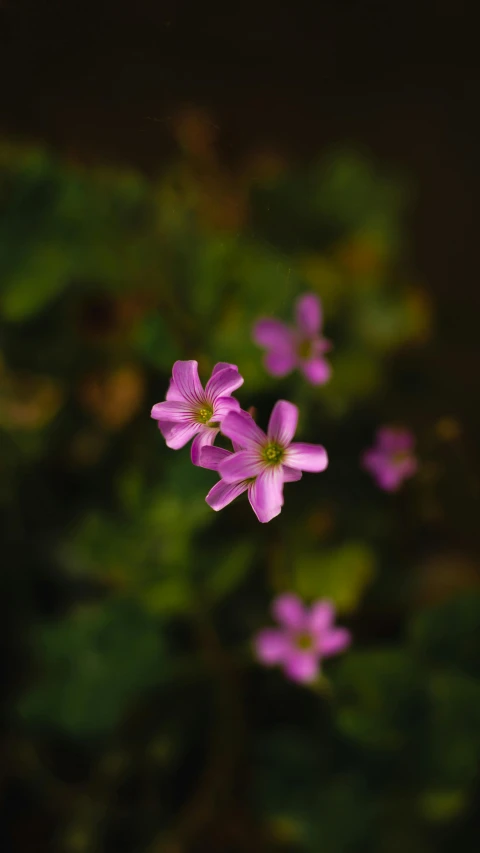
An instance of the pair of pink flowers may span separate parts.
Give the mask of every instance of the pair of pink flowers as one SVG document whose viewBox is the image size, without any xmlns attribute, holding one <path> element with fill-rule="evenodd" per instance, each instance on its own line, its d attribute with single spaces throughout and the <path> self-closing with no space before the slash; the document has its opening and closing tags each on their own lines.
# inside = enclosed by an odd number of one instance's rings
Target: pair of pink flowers
<svg viewBox="0 0 480 853">
<path fill-rule="evenodd" d="M 172 377 L 165 401 L 154 405 L 151 413 L 170 448 L 179 449 L 193 439 L 191 452 L 192 464 L 218 471 L 221 479 L 208 493 L 206 501 L 215 511 L 222 509 L 243 492 L 247 492 L 251 506 L 260 522 L 268 522 L 280 513 L 283 503 L 283 484 L 301 479 L 302 471 L 321 472 L 328 466 L 326 449 L 320 445 L 292 442 L 298 423 L 298 407 L 282 399 L 275 404 L 270 417 L 267 433 L 263 432 L 248 413 L 241 410 L 238 402 L 231 394 L 244 382 L 236 366 L 220 362 L 215 367 L 204 389 L 198 377 L 198 362 L 192 361 L 176 361 L 172 370 Z M 232 441 L 233 452 L 212 446 L 219 431 Z"/>
</svg>

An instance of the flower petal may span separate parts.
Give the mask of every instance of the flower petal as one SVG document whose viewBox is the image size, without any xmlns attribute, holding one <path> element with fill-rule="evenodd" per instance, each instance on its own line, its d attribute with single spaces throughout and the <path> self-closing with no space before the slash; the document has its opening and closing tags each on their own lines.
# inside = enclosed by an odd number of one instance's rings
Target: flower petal
<svg viewBox="0 0 480 853">
<path fill-rule="evenodd" d="M 213 510 L 218 511 L 222 509 L 234 500 L 234 499 L 247 490 L 248 486 L 244 483 L 239 483 L 231 484 L 227 483 L 223 480 L 218 481 L 208 493 L 205 499 L 207 503 Z"/>
<path fill-rule="evenodd" d="M 218 362 L 214 367 L 212 371 L 212 376 L 219 372 L 220 371 L 226 368 L 234 368 L 232 369 L 238 370 L 237 365 L 229 363 L 223 362 Z"/>
<path fill-rule="evenodd" d="M 259 474 L 254 482 L 250 485 L 249 492 L 249 499 L 252 507 L 260 522 L 265 523 L 271 520 L 281 512 L 281 508 L 283 504 L 283 477 L 282 466 L 270 466 Z"/>
<path fill-rule="evenodd" d="M 293 649 L 284 664 L 284 671 L 286 676 L 292 680 L 301 683 L 310 683 L 314 681 L 318 675 L 319 667 L 318 659 L 316 653 L 310 650 Z"/>
<path fill-rule="evenodd" d="M 172 377 L 170 381 L 169 387 L 166 393 L 166 400 L 169 401 L 178 401 L 176 402 L 184 401 L 184 398 L 177 387 Z"/>
<path fill-rule="evenodd" d="M 201 449 L 200 454 L 200 459 L 198 464 L 202 467 L 212 470 L 218 471 L 220 463 L 231 455 L 231 451 L 215 446 L 208 446 L 203 445 Z"/>
<path fill-rule="evenodd" d="M 307 629 L 307 614 L 300 598 L 295 593 L 284 593 L 276 598 L 272 605 L 272 612 L 275 619 L 279 622 L 281 626 L 293 631 L 302 631 Z"/>
<path fill-rule="evenodd" d="M 194 465 L 202 467 L 200 459 L 202 448 L 206 446 L 212 445 L 220 430 L 209 427 L 206 427 L 199 432 L 194 439 L 191 446 L 191 460 Z"/>
<path fill-rule="evenodd" d="M 220 397 L 215 400 L 213 414 L 211 420 L 222 422 L 225 416 L 232 411 L 241 411 L 239 401 L 233 397 Z"/>
<path fill-rule="evenodd" d="M 302 472 L 294 469 L 287 466 L 283 465 L 283 476 L 284 482 L 294 482 L 299 481 L 302 477 Z"/>
<path fill-rule="evenodd" d="M 376 433 L 377 445 L 378 449 L 391 453 L 407 452 L 413 450 L 415 442 L 415 438 L 412 432 L 406 428 L 384 427 L 380 427 Z"/>
<path fill-rule="evenodd" d="M 258 633 L 254 640 L 255 651 L 257 659 L 266 666 L 282 663 L 291 650 L 291 640 L 288 635 L 280 630 L 271 628 L 262 630 Z"/>
<path fill-rule="evenodd" d="M 282 377 L 288 374 L 294 369 L 297 359 L 293 345 L 290 349 L 276 349 L 271 351 L 264 357 L 264 364 L 267 372 L 276 377 Z"/>
<path fill-rule="evenodd" d="M 208 381 L 205 388 L 205 392 L 208 400 L 214 401 L 219 397 L 229 395 L 243 384 L 244 380 L 238 371 L 237 366 L 225 366 L 223 369 L 213 372 L 211 377 Z"/>
<path fill-rule="evenodd" d="M 325 634 L 321 640 L 320 648 L 321 656 L 326 657 L 331 656 L 339 653 L 345 650 L 351 643 L 351 634 L 347 629 L 341 628 L 333 628 Z"/>
<path fill-rule="evenodd" d="M 283 447 L 289 445 L 293 438 L 297 427 L 299 411 L 297 406 L 285 400 L 279 400 L 274 406 L 269 421 L 267 433 L 269 439 L 276 442 Z"/>
<path fill-rule="evenodd" d="M 332 371 L 329 363 L 325 359 L 316 357 L 308 360 L 303 360 L 300 364 L 300 369 L 309 382 L 314 385 L 321 385 L 326 383 L 330 379 Z"/>
<path fill-rule="evenodd" d="M 181 449 L 192 438 L 198 433 L 202 426 L 201 424 L 193 423 L 189 422 L 189 423 L 176 424 L 169 432 L 167 436 L 165 436 L 167 446 L 172 449 Z"/>
<path fill-rule="evenodd" d="M 283 461 L 287 466 L 304 471 L 317 473 L 325 470 L 328 464 L 328 458 L 326 450 L 323 446 L 306 443 L 294 443 L 289 446 L 285 452 Z"/>
<path fill-rule="evenodd" d="M 270 349 L 290 349 L 293 344 L 293 332 L 287 325 L 275 319 L 263 318 L 258 321 L 253 327 L 252 332 L 252 336 L 255 343 L 260 346 Z"/>
<path fill-rule="evenodd" d="M 178 423 L 168 421 L 158 420 L 157 425 L 163 437 L 164 437 L 166 440 L 173 430 L 178 427 Z"/>
<path fill-rule="evenodd" d="M 178 423 L 191 421 L 192 419 L 191 405 L 183 401 L 164 401 L 153 405 L 151 412 L 151 417 L 158 420 L 174 422 Z"/>
<path fill-rule="evenodd" d="M 319 297 L 312 293 L 306 293 L 297 300 L 295 309 L 296 323 L 301 332 L 307 336 L 313 336 L 319 332 L 322 320 L 322 312 L 321 303 Z"/>
<path fill-rule="evenodd" d="M 173 366 L 172 371 L 172 376 L 176 387 L 185 399 L 195 404 L 203 403 L 204 397 L 204 392 L 198 376 L 198 362 L 194 360 L 176 361 Z"/>
<path fill-rule="evenodd" d="M 258 454 L 249 450 L 242 450 L 232 454 L 221 462 L 218 469 L 221 476 L 226 482 L 232 483 L 241 481 L 255 477 L 262 472 L 264 465 Z"/>
<path fill-rule="evenodd" d="M 253 419 L 248 413 L 242 411 L 229 413 L 222 422 L 222 433 L 240 446 L 247 448 L 257 449 L 267 444 L 267 436 L 257 425 Z"/>
<path fill-rule="evenodd" d="M 331 626 L 334 622 L 335 616 L 335 608 L 332 602 L 326 600 L 322 600 L 313 603 L 308 614 L 308 623 L 310 632 L 315 636 L 320 638 Z"/>
</svg>

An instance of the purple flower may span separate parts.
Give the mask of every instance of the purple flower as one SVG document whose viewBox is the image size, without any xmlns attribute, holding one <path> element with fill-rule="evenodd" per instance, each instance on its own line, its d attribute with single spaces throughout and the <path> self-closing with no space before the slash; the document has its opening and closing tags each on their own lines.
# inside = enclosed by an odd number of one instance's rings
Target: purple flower
<svg viewBox="0 0 480 853">
<path fill-rule="evenodd" d="M 294 681 L 305 683 L 313 682 L 319 674 L 322 659 L 342 652 L 350 645 L 351 635 L 346 629 L 334 627 L 335 609 L 333 604 L 326 600 L 320 600 L 313 603 L 310 608 L 305 608 L 300 599 L 293 593 L 286 593 L 276 598 L 272 607 L 273 614 L 280 627 L 264 629 L 258 633 L 255 639 L 256 656 L 260 662 L 267 666 L 280 665 L 288 678 Z"/>
<path fill-rule="evenodd" d="M 203 448 L 199 464 L 218 470 L 222 479 L 211 489 L 206 498 L 207 503 L 217 512 L 243 492 L 247 490 L 250 503 L 260 522 L 268 522 L 280 513 L 283 503 L 283 483 L 301 479 L 302 471 L 321 472 L 328 466 L 328 458 L 324 446 L 302 443 L 291 443 L 296 430 L 298 418 L 298 408 L 291 403 L 281 400 L 274 405 L 270 418 L 266 435 L 246 412 L 229 412 L 222 424 L 222 433 L 233 441 L 235 453 L 224 452 L 219 448 Z"/>
<path fill-rule="evenodd" d="M 244 383 L 236 365 L 225 363 L 219 363 L 214 367 L 211 378 L 207 382 L 204 390 L 199 380 L 197 360 L 188 361 L 176 361 L 172 369 L 172 377 L 165 401 L 152 406 L 151 416 L 158 421 L 159 428 L 166 441 L 167 446 L 173 449 L 180 449 L 192 438 L 191 458 L 194 465 L 198 465 L 201 448 L 206 445 L 212 445 L 220 429 L 220 425 L 228 412 L 240 410 L 240 404 L 230 394 Z"/>
<path fill-rule="evenodd" d="M 404 479 L 411 477 L 417 470 L 418 464 L 413 451 L 415 438 L 409 429 L 382 427 L 376 432 L 376 445 L 365 451 L 362 457 L 362 466 L 371 473 L 380 488 L 386 491 L 394 492 L 399 488 Z"/>
<path fill-rule="evenodd" d="M 330 379 L 331 367 L 322 355 L 331 348 L 331 343 L 321 336 L 322 314 L 321 302 L 315 294 L 307 293 L 298 299 L 295 306 L 296 326 L 292 328 L 277 320 L 267 318 L 259 320 L 253 327 L 253 341 L 267 350 L 264 362 L 267 371 L 274 376 L 283 377 L 298 368 L 312 385 L 322 385 Z"/>
</svg>

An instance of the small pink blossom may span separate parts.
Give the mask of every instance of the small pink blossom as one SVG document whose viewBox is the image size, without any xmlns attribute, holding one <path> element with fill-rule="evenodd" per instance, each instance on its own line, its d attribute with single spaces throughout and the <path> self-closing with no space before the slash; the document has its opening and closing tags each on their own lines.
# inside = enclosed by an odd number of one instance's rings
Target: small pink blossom
<svg viewBox="0 0 480 853">
<path fill-rule="evenodd" d="M 294 404 L 281 400 L 275 404 L 270 417 L 267 434 L 263 432 L 246 412 L 229 412 L 222 424 L 222 433 L 233 441 L 234 453 L 217 448 L 204 448 L 201 453 L 199 465 L 219 471 L 221 479 L 208 493 L 206 501 L 216 511 L 222 509 L 241 493 L 247 491 L 251 506 L 260 522 L 268 522 L 279 514 L 283 505 L 283 483 L 301 479 L 302 471 L 317 472 L 324 471 L 328 464 L 327 452 L 323 446 L 304 443 L 292 443 L 298 420 L 298 409 Z"/>
<path fill-rule="evenodd" d="M 377 431 L 375 445 L 363 453 L 362 460 L 363 467 L 372 474 L 378 486 L 385 491 L 394 492 L 399 488 L 403 481 L 416 473 L 418 466 L 417 460 L 413 451 L 415 440 L 414 436 L 410 430 L 403 428 L 380 427 Z"/>
<path fill-rule="evenodd" d="M 194 465 L 198 465 L 201 447 L 212 444 L 220 430 L 220 426 L 227 413 L 240 410 L 239 402 L 230 395 L 243 384 L 243 378 L 239 373 L 235 364 L 219 363 L 214 367 L 211 377 L 203 389 L 198 374 L 198 362 L 193 360 L 187 361 L 176 361 L 172 369 L 172 376 L 165 400 L 153 406 L 150 416 L 158 421 L 158 426 L 168 446 L 173 449 L 180 449 L 192 438 L 191 458 Z"/>
<path fill-rule="evenodd" d="M 346 629 L 334 626 L 335 616 L 334 604 L 326 600 L 319 600 L 313 603 L 310 608 L 305 607 L 299 598 L 294 593 L 286 593 L 276 598 L 273 603 L 272 610 L 274 617 L 279 624 L 279 628 L 268 628 L 259 632 L 254 640 L 256 655 L 259 661 L 266 666 L 281 666 L 287 678 L 297 682 L 312 683 L 319 674 L 323 659 L 343 651 L 351 644 L 351 635 Z"/>
<path fill-rule="evenodd" d="M 321 335 L 322 317 L 322 309 L 320 300 L 315 294 L 306 293 L 297 300 L 295 308 L 296 326 L 291 327 L 273 318 L 263 318 L 254 325 L 252 334 L 254 342 L 267 350 L 264 361 L 266 369 L 272 376 L 283 377 L 290 373 L 296 368 L 300 370 L 308 381 L 314 385 L 322 385 L 330 379 L 331 369 L 323 354 L 331 348 L 331 344 Z"/>
</svg>

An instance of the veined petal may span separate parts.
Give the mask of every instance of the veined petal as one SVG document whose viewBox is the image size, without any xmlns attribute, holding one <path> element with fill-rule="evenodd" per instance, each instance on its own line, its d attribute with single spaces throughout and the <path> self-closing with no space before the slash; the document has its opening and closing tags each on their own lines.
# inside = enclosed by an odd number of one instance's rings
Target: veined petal
<svg viewBox="0 0 480 853">
<path fill-rule="evenodd" d="M 169 421 L 178 423 L 192 421 L 192 415 L 190 403 L 177 401 L 164 401 L 153 405 L 151 412 L 151 417 L 158 420 Z"/>
<path fill-rule="evenodd" d="M 328 464 L 328 457 L 324 446 L 305 443 L 293 443 L 286 449 L 283 460 L 287 466 L 304 471 L 317 473 L 325 470 Z"/>
<path fill-rule="evenodd" d="M 219 372 L 220 371 L 226 368 L 232 368 L 238 371 L 238 369 L 237 365 L 229 363 L 223 362 L 218 362 L 214 367 L 212 371 L 212 376 Z"/>
<path fill-rule="evenodd" d="M 345 650 L 351 644 L 351 634 L 347 629 L 341 628 L 332 628 L 325 634 L 321 640 L 320 648 L 321 656 L 326 657 L 331 656 L 339 653 Z"/>
<path fill-rule="evenodd" d="M 264 358 L 264 364 L 267 372 L 276 377 L 283 377 L 290 373 L 295 367 L 297 359 L 293 345 L 291 347 L 280 349 L 272 349 Z"/>
<path fill-rule="evenodd" d="M 332 371 L 329 363 L 323 358 L 316 357 L 311 359 L 301 361 L 300 368 L 306 379 L 313 385 L 321 385 L 326 383 L 330 379 Z"/>
<path fill-rule="evenodd" d="M 221 422 L 228 413 L 232 411 L 241 412 L 239 401 L 233 397 L 220 397 L 215 400 L 213 414 L 211 420 Z"/>
<path fill-rule="evenodd" d="M 266 445 L 268 440 L 266 435 L 257 425 L 251 416 L 247 412 L 232 412 L 228 414 L 223 421 L 222 426 L 222 433 L 233 441 L 246 448 L 258 448 Z"/>
<path fill-rule="evenodd" d="M 198 464 L 202 467 L 212 470 L 218 471 L 220 463 L 231 455 L 231 451 L 215 446 L 208 446 L 203 445 L 201 449 L 200 454 L 200 459 Z"/>
<path fill-rule="evenodd" d="M 211 377 L 206 384 L 205 391 L 207 399 L 214 402 L 218 397 L 227 396 L 237 389 L 243 384 L 244 380 L 238 371 L 237 366 L 225 366 L 223 369 L 213 372 Z"/>
<path fill-rule="evenodd" d="M 184 398 L 177 387 L 172 377 L 170 381 L 169 387 L 166 393 L 166 400 L 169 401 L 178 401 L 176 402 L 184 401 Z"/>
<path fill-rule="evenodd" d="M 178 427 L 178 423 L 168 421 L 158 420 L 157 425 L 163 437 L 164 437 L 166 440 L 173 430 Z"/>
<path fill-rule="evenodd" d="M 283 479 L 282 466 L 270 466 L 259 474 L 249 488 L 249 499 L 252 507 L 259 521 L 263 523 L 269 522 L 280 513 L 283 503 Z"/>
<path fill-rule="evenodd" d="M 179 449 L 185 446 L 186 443 L 198 433 L 202 426 L 201 424 L 200 424 L 190 422 L 174 425 L 166 437 L 166 443 L 169 448 L 174 449 Z"/>
<path fill-rule="evenodd" d="M 318 659 L 316 653 L 311 650 L 293 649 L 284 664 L 284 671 L 286 676 L 292 680 L 301 683 L 312 683 L 317 677 L 319 668 Z"/>
<path fill-rule="evenodd" d="M 249 450 L 242 450 L 235 453 L 230 454 L 228 458 L 224 459 L 220 464 L 218 469 L 221 476 L 227 483 L 232 483 L 241 481 L 255 477 L 263 471 L 264 465 L 258 454 Z"/>
<path fill-rule="evenodd" d="M 309 627 L 309 632 L 320 641 L 322 636 L 329 630 L 334 622 L 335 616 L 335 608 L 331 601 L 325 600 L 312 603 L 307 619 Z"/>
<path fill-rule="evenodd" d="M 218 511 L 222 509 L 234 500 L 234 499 L 247 490 L 248 486 L 244 483 L 227 483 L 223 480 L 220 481 L 214 485 L 207 495 L 205 499 L 207 503 L 213 510 Z"/>
<path fill-rule="evenodd" d="M 219 429 L 215 429 L 207 426 L 204 427 L 195 437 L 192 443 L 191 450 L 191 460 L 194 465 L 203 467 L 200 458 L 202 449 L 206 446 L 212 445 L 219 432 Z"/>
<path fill-rule="evenodd" d="M 256 322 L 252 330 L 252 338 L 257 345 L 270 349 L 282 349 L 291 347 L 293 339 L 293 332 L 287 325 L 275 319 L 263 318 Z"/>
<path fill-rule="evenodd" d="M 272 612 L 275 619 L 284 627 L 292 631 L 303 631 L 307 630 L 308 624 L 307 614 L 302 602 L 296 594 L 292 593 L 284 593 L 276 598 L 272 605 Z"/>
<path fill-rule="evenodd" d="M 202 402 L 204 397 L 204 392 L 198 376 L 198 363 L 195 359 L 185 361 L 176 361 L 173 366 L 172 371 L 172 376 L 176 387 L 185 399 L 196 405 Z"/>
<path fill-rule="evenodd" d="M 285 483 L 290 482 L 294 482 L 299 481 L 302 477 L 302 472 L 294 469 L 287 466 L 283 465 L 283 478 Z"/>
<path fill-rule="evenodd" d="M 285 400 L 279 400 L 274 406 L 269 421 L 267 433 L 269 439 L 279 444 L 280 446 L 285 447 L 291 443 L 296 431 L 298 420 L 299 411 L 297 406 Z"/>
<path fill-rule="evenodd" d="M 297 300 L 295 309 L 296 321 L 298 327 L 301 332 L 308 336 L 312 336 L 318 333 L 320 329 L 322 321 L 322 314 L 321 303 L 319 297 L 312 293 L 306 293 Z"/>
<path fill-rule="evenodd" d="M 291 650 L 291 639 L 286 633 L 278 629 L 268 628 L 259 632 L 254 640 L 255 651 L 257 659 L 262 663 L 266 665 L 275 665 L 280 663 L 284 660 Z"/>
</svg>

